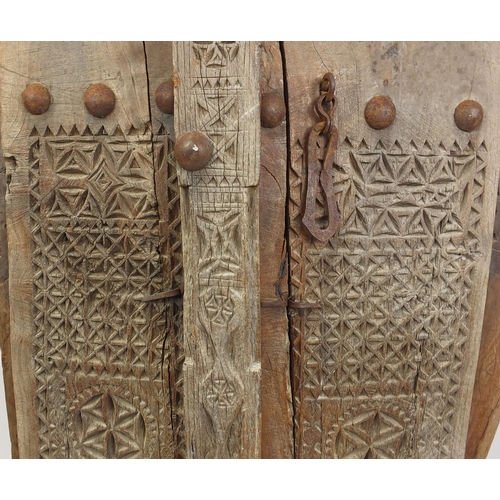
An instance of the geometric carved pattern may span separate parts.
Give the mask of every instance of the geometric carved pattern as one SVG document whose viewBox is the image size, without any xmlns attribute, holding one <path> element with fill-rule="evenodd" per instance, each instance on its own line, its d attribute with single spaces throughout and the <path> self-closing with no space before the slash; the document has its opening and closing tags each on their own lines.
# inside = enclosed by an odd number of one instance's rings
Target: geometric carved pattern
<svg viewBox="0 0 500 500">
<path fill-rule="evenodd" d="M 450 457 L 457 393 L 462 383 L 462 366 L 464 349 L 469 336 L 470 295 L 474 268 L 480 253 L 478 233 L 482 209 L 487 153 L 484 143 L 460 147 L 457 143 L 432 147 L 427 141 L 419 147 L 413 141 L 406 152 L 397 141 L 389 148 L 380 142 L 374 147 L 346 138 L 339 149 L 335 167 L 334 186 L 342 218 L 339 233 L 323 246 L 306 235 L 301 227 L 304 156 L 299 141 L 292 151 L 290 231 L 292 295 L 297 300 L 320 303 L 322 307 L 298 313 L 291 311 L 295 366 L 294 373 L 295 401 L 297 412 L 297 455 L 302 457 L 387 456 L 441 458 Z M 340 419 L 331 426 L 338 429 L 337 446 L 321 447 L 332 431 L 321 424 L 327 406 Z M 365 400 L 365 410 L 350 417 L 337 413 L 347 399 Z M 427 438 L 408 448 L 400 448 L 409 427 L 421 429 Z M 408 398 L 412 398 L 413 410 L 410 420 L 396 416 L 407 406 Z M 390 410 L 380 409 L 381 400 Z M 316 211 L 321 213 L 323 207 L 320 201 Z"/>
<path fill-rule="evenodd" d="M 180 274 L 180 245 L 179 222 L 173 221 L 177 234 L 160 232 L 161 223 L 156 198 L 154 177 L 159 169 L 167 169 L 168 152 L 162 151 L 165 137 L 152 144 L 150 135 L 114 136 L 38 136 L 34 135 L 30 151 L 30 211 L 33 246 L 34 285 L 35 371 L 42 457 L 94 456 L 111 457 L 173 457 L 170 386 L 168 364 L 164 364 L 166 332 L 173 330 L 172 315 L 163 301 L 141 302 L 140 297 L 165 290 L 165 275 Z M 147 388 L 141 402 L 127 390 L 140 381 Z M 173 246 L 178 261 L 165 264 L 162 259 L 164 248 Z M 88 388 L 71 407 L 70 394 L 83 385 Z M 72 434 L 66 437 L 68 412 L 73 416 Z M 153 168 L 153 153 L 157 163 Z"/>
<path fill-rule="evenodd" d="M 186 359 L 184 363 L 184 399 L 187 447 L 188 456 L 194 458 L 234 458 L 259 456 L 259 383 L 260 371 L 258 351 L 258 284 L 255 274 L 257 268 L 258 236 L 256 232 L 257 188 L 259 173 L 259 138 L 258 113 L 255 104 L 258 97 L 256 44 L 252 42 L 183 42 L 174 44 L 174 67 L 180 83 L 176 88 L 176 102 L 182 102 L 175 112 L 175 133 L 179 135 L 189 130 L 201 130 L 213 144 L 212 157 L 204 169 L 194 172 L 178 169 L 184 225 L 185 264 L 184 323 Z"/>
<path fill-rule="evenodd" d="M 158 434 L 154 418 L 144 402 L 129 392 L 113 386 L 95 386 L 79 394 L 76 403 L 71 409 L 75 442 L 70 453 L 73 458 L 130 458 L 155 457 L 154 449 L 157 445 Z M 147 443 L 150 449 L 145 449 Z"/>
</svg>

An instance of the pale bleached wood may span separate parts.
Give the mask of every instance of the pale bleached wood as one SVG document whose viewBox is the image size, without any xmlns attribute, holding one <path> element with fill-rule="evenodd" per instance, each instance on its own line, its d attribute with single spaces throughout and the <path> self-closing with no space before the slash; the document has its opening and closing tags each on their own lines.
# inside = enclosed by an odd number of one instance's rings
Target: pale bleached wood
<svg viewBox="0 0 500 500">
<path fill-rule="evenodd" d="M 464 456 L 472 391 L 480 340 L 491 246 L 499 157 L 498 138 L 500 101 L 495 89 L 500 79 L 498 43 L 284 43 L 289 93 L 291 152 L 290 192 L 291 295 L 302 301 L 320 301 L 322 308 L 293 314 L 294 362 L 294 392 L 296 412 L 296 457 L 371 457 L 456 458 Z M 305 190 L 305 153 L 308 132 L 318 119 L 312 107 L 319 94 L 319 83 L 326 71 L 335 75 L 337 105 L 334 122 L 340 132 L 334 182 L 341 215 L 341 230 L 325 246 L 313 241 L 301 223 Z M 388 95 L 398 108 L 394 124 L 383 130 L 372 130 L 364 120 L 364 106 L 374 95 Z M 486 114 L 479 130 L 467 134 L 456 127 L 453 116 L 456 105 L 470 98 L 481 103 Z"/>
<path fill-rule="evenodd" d="M 173 439 L 168 381 L 168 350 L 164 352 L 166 308 L 163 302 L 142 302 L 141 297 L 164 290 L 160 242 L 163 238 L 156 198 L 164 193 L 155 192 L 155 155 L 166 159 L 169 149 L 162 139 L 158 145 L 151 131 L 145 52 L 142 42 L 109 43 L 87 42 L 31 42 L 2 44 L 1 71 L 1 137 L 8 175 L 7 211 L 12 362 L 20 452 L 22 458 L 49 457 L 173 457 Z M 104 119 L 91 116 L 83 105 L 83 92 L 93 83 L 106 83 L 116 95 L 115 110 Z M 46 85 L 51 95 L 51 107 L 44 115 L 32 116 L 24 108 L 21 96 L 26 85 L 36 82 Z"/>
<path fill-rule="evenodd" d="M 10 336 L 10 314 L 8 270 L 8 253 L 5 210 L 5 199 L 7 184 L 5 163 L 3 157 L 3 153 L 0 146 L 0 344 L 1 358 L 5 391 L 6 405 L 9 428 L 9 433 L 11 441 L 11 454 L 12 458 L 19 458 L 15 406 L 15 400 L 12 373 Z"/>
<path fill-rule="evenodd" d="M 186 131 L 199 131 L 204 133 L 216 144 L 211 163 L 201 171 L 190 173 L 179 168 L 183 229 L 184 280 L 184 334 L 185 338 L 184 391 L 187 456 L 191 458 L 256 458 L 260 456 L 260 334 L 258 193 L 259 165 L 259 61 L 257 44 L 248 42 L 174 42 L 175 100 L 175 130 L 177 138 Z"/>
</svg>

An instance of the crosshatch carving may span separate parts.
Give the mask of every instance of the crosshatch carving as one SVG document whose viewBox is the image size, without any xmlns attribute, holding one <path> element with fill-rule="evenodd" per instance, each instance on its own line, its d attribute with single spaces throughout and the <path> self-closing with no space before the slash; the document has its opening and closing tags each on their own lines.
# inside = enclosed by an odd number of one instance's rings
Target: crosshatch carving
<svg viewBox="0 0 500 500">
<path fill-rule="evenodd" d="M 469 336 L 470 293 L 475 266 L 481 254 L 477 230 L 481 219 L 488 154 L 485 142 L 460 147 L 457 143 L 432 147 L 429 140 L 419 146 L 412 142 L 404 151 L 399 142 L 389 145 L 380 142 L 370 148 L 364 140 L 356 142 L 348 136 L 341 145 L 337 160 L 334 182 L 342 218 L 340 232 L 324 246 L 305 237 L 300 225 L 303 185 L 303 147 L 298 141 L 293 150 L 291 189 L 291 273 L 294 292 L 303 300 L 322 303 L 322 309 L 292 314 L 295 367 L 295 398 L 299 416 L 296 422 L 298 455 L 304 457 L 365 457 L 374 456 L 446 458 L 451 456 L 457 393 L 463 380 L 464 349 Z M 341 409 L 333 426 L 336 444 L 324 449 L 321 445 L 332 432 L 325 424 L 325 413 Z M 344 412 L 346 400 L 364 401 L 365 412 Z M 429 438 L 408 437 L 422 428 Z M 384 443 L 382 450 L 376 447 L 377 439 Z"/>
<path fill-rule="evenodd" d="M 29 182 L 34 275 L 35 369 L 41 457 L 73 457 L 173 457 L 171 406 L 168 365 L 164 365 L 166 330 L 173 329 L 172 320 L 180 328 L 178 305 L 161 302 L 140 302 L 139 297 L 163 291 L 165 285 L 165 272 L 180 272 L 180 239 L 179 228 L 178 197 L 172 196 L 169 207 L 173 234 L 162 235 L 154 185 L 153 148 L 158 162 L 157 169 L 167 174 L 169 157 L 163 149 L 165 137 L 160 137 L 152 144 L 150 136 L 31 136 Z M 161 247 L 166 244 L 175 249 L 166 270 L 162 260 Z M 138 383 L 149 389 L 133 396 L 122 387 Z M 68 408 L 70 390 L 79 396 L 72 409 Z M 66 423 L 69 411 L 74 423 L 69 432 Z M 171 190 L 177 190 L 175 176 L 170 178 Z M 106 385 L 106 389 L 96 389 L 96 383 Z M 88 386 L 82 394 L 75 387 Z"/>
<path fill-rule="evenodd" d="M 195 42 L 23 42 L 2 44 L 0 220 L 5 220 L 3 249 L 0 249 L 0 309 L 4 312 L 0 331 L 13 455 L 25 458 L 461 458 L 468 439 L 466 455 L 480 457 L 497 425 L 494 412 L 495 390 L 484 389 L 494 378 L 494 313 L 482 323 L 498 179 L 495 47 L 489 43 Z M 210 160 L 198 171 L 183 170 L 174 157 L 173 138 L 189 131 L 209 142 Z M 104 118 L 90 114 L 82 99 L 88 86 L 108 84 L 117 106 Z M 28 82 L 50 90 L 51 107 L 35 115 L 22 103 Z M 331 114 L 335 134 L 335 155 L 326 154 L 325 135 L 312 140 L 311 125 Z M 380 100 L 393 104 L 391 123 L 378 126 L 363 111 L 364 105 Z M 286 116 L 276 127 L 267 127 L 265 95 L 286 103 Z M 483 112 L 471 128 L 459 123 L 456 110 L 471 102 Z M 156 89 L 166 85 L 175 93 L 175 112 L 155 106 Z M 316 192 L 307 185 L 308 167 L 327 173 Z M 489 310 L 498 294 L 494 260 L 488 290 Z M 468 423 L 471 403 L 485 419 Z M 334 219 L 336 235 L 317 240 Z M 482 343 L 476 388 L 472 387 L 477 354 Z"/>
</svg>

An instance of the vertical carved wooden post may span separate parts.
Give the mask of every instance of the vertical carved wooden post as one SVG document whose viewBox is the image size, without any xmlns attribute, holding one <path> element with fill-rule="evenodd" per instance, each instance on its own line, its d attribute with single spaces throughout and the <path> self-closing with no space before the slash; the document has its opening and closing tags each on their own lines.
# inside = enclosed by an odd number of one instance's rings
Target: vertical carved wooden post
<svg viewBox="0 0 500 500">
<path fill-rule="evenodd" d="M 259 123 L 259 109 L 258 46 L 251 42 L 182 42 L 174 44 L 175 98 L 175 125 L 176 137 L 190 130 L 202 132 L 214 143 L 214 153 L 207 167 L 194 173 L 179 169 L 183 224 L 183 242 L 185 278 L 184 308 L 184 329 L 186 358 L 184 364 L 185 398 L 185 420 L 188 458 L 257 458 L 260 453 L 260 415 L 259 392 L 260 373 L 258 233 Z"/>
</svg>

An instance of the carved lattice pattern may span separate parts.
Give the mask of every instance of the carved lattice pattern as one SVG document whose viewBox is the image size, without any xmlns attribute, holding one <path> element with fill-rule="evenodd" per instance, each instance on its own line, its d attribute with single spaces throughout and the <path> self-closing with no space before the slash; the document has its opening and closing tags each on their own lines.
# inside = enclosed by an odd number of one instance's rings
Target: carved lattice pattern
<svg viewBox="0 0 500 500">
<path fill-rule="evenodd" d="M 34 136 L 30 151 L 30 197 L 34 275 L 35 374 L 37 381 L 38 410 L 42 457 L 96 456 L 111 457 L 173 457 L 168 355 L 174 351 L 174 346 L 164 341 L 168 331 L 174 332 L 180 321 L 181 310 L 178 303 L 167 305 L 163 302 L 140 302 L 140 297 L 165 290 L 165 274 L 170 281 L 180 279 L 180 226 L 175 175 L 164 151 L 164 136 L 152 144 L 151 135 L 45 136 Z M 171 168 L 167 183 L 170 187 L 167 213 L 159 217 L 155 188 L 155 173 Z M 69 413 L 76 423 L 68 427 Z M 104 380 L 106 389 L 95 390 Z M 153 167 L 153 147 L 156 163 Z M 175 352 L 176 361 L 182 356 Z"/>
<path fill-rule="evenodd" d="M 321 309 L 292 313 L 292 332 L 294 340 L 294 388 L 297 418 L 297 455 L 302 457 L 387 456 L 450 457 L 457 394 L 462 383 L 462 363 L 469 332 L 470 296 L 474 269 L 480 252 L 478 235 L 483 196 L 487 153 L 484 143 L 433 147 L 427 142 L 419 146 L 412 142 L 404 151 L 399 142 L 388 148 L 380 142 L 374 147 L 346 138 L 339 151 L 334 181 L 342 219 L 340 232 L 324 246 L 313 241 L 301 224 L 305 185 L 303 148 L 298 140 L 292 150 L 290 217 L 291 281 L 294 300 L 321 303 Z M 343 408 L 352 399 L 366 402 L 363 413 L 345 415 Z M 422 429 L 421 435 L 433 436 L 410 445 L 407 436 L 413 434 L 415 428 Z M 332 444 L 331 434 L 338 426 L 341 437 Z M 337 421 L 324 422 L 330 412 L 337 415 Z M 374 446 L 378 439 L 383 439 L 383 450 Z M 392 426 L 394 432 L 382 430 L 384 425 Z"/>
</svg>

